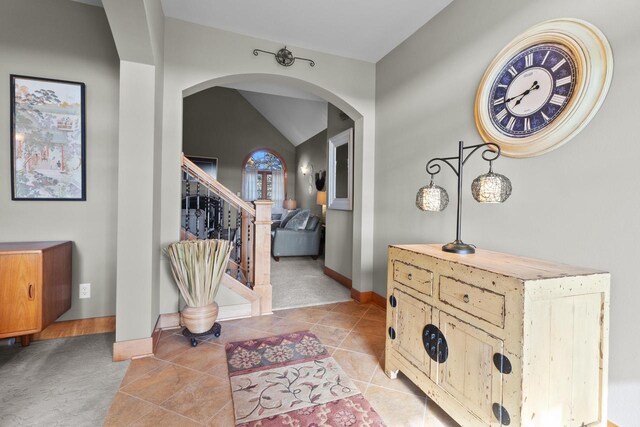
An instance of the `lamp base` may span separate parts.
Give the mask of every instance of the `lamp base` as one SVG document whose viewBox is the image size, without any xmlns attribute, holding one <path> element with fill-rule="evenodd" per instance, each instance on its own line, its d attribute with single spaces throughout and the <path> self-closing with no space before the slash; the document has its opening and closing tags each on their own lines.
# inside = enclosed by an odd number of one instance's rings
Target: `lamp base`
<svg viewBox="0 0 640 427">
<path fill-rule="evenodd" d="M 475 254 L 475 247 L 472 245 L 464 243 L 460 240 L 456 240 L 445 245 L 441 247 L 443 251 L 452 253 L 461 254 Z"/>
</svg>

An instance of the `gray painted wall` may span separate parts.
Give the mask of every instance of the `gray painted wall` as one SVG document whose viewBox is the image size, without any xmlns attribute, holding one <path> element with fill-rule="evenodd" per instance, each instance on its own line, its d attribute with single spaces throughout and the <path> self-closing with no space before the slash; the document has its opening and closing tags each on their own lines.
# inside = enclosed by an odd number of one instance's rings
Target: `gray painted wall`
<svg viewBox="0 0 640 427">
<path fill-rule="evenodd" d="M 316 203 L 317 192 L 315 184 L 315 174 L 321 171 L 326 171 L 327 167 L 327 131 L 325 129 L 298 146 L 296 148 L 296 174 L 295 197 L 298 207 L 304 209 L 310 209 L 313 214 L 322 218 L 322 207 Z M 313 171 L 311 174 L 311 184 L 312 190 L 310 194 L 309 190 L 309 174 L 304 175 L 300 168 L 308 164 L 313 164 Z"/>
<path fill-rule="evenodd" d="M 542 156 L 522 160 L 504 158 L 496 162 L 494 170 L 511 177 L 514 195 L 503 205 L 478 205 L 470 195 L 471 180 L 487 168 L 479 158 L 471 159 L 465 171 L 463 233 L 464 240 L 484 248 L 606 270 L 612 272 L 609 419 L 622 425 L 636 425 L 640 415 L 640 349 L 636 337 L 640 336 L 637 304 L 640 299 L 637 267 L 639 254 L 637 240 L 640 235 L 640 199 L 638 195 L 640 146 L 632 130 L 640 110 L 640 80 L 637 75 L 640 64 L 640 10 L 636 1 L 624 0 L 607 3 L 580 0 L 515 2 L 508 0 L 497 0 L 490 3 L 471 0 L 457 0 L 378 63 L 376 70 L 376 145 L 374 291 L 385 295 L 387 245 L 395 243 L 444 242 L 453 240 L 455 233 L 455 202 L 443 213 L 422 213 L 413 205 L 417 189 L 429 181 L 423 169 L 430 157 L 455 155 L 457 140 L 477 143 L 481 141 L 474 123 L 473 107 L 477 86 L 486 68 L 497 52 L 515 36 L 538 22 L 559 17 L 574 17 L 590 21 L 604 32 L 612 45 L 615 64 L 613 81 L 607 99 L 591 123 L 574 139 L 558 149 Z M 455 175 L 444 169 L 437 183 L 447 188 L 451 197 L 455 197 Z"/>
<path fill-rule="evenodd" d="M 72 308 L 62 316 L 63 320 L 111 315 L 115 314 L 116 274 L 116 234 L 119 61 L 104 9 L 65 0 L 5 0 L 0 3 L 0 111 L 0 133 L 4 141 L 0 153 L 1 177 L 0 194 L 0 241 L 74 240 Z M 10 188 L 9 111 L 9 77 L 10 73 L 85 82 L 86 86 L 86 130 L 87 202 L 39 202 L 11 201 Z M 78 284 L 88 282 L 92 284 L 91 299 L 78 300 Z"/>
<path fill-rule="evenodd" d="M 287 196 L 294 195 L 296 176 L 292 171 L 295 166 L 295 147 L 248 102 L 237 90 L 219 87 L 214 87 L 184 98 L 183 129 L 183 151 L 188 155 L 218 158 L 218 181 L 236 193 L 242 191 L 242 178 L 241 169 L 245 158 L 250 152 L 260 148 L 271 148 L 280 154 L 287 164 L 288 174 Z"/>
<path fill-rule="evenodd" d="M 349 278 L 353 278 L 352 270 L 353 252 L 353 211 L 345 211 L 341 210 L 327 209 L 327 222 L 325 250 L 325 265 L 329 268 Z M 327 141 L 347 129 L 354 128 L 354 121 L 350 118 L 343 120 L 340 116 L 341 111 L 329 102 L 328 109 Z M 356 144 L 354 142 L 354 158 L 356 157 L 355 148 Z"/>
</svg>

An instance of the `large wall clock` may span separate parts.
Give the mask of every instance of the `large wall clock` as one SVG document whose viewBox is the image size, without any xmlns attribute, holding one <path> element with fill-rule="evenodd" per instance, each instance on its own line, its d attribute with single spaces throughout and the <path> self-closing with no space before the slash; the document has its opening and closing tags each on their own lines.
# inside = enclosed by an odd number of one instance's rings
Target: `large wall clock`
<svg viewBox="0 0 640 427">
<path fill-rule="evenodd" d="M 497 143 L 502 148 L 502 154 L 512 157 L 530 157 L 545 153 L 558 147 L 572 138 L 584 128 L 597 112 L 607 93 L 613 73 L 613 63 L 610 45 L 602 32 L 587 22 L 574 19 L 557 19 L 538 24 L 517 37 L 498 53 L 489 66 L 480 83 L 475 100 L 475 121 L 481 136 L 485 141 Z"/>
</svg>

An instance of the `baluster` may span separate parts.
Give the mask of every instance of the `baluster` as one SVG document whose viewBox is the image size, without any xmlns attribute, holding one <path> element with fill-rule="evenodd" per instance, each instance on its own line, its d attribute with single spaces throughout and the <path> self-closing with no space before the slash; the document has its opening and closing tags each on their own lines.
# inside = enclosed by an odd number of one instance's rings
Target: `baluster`
<svg viewBox="0 0 640 427">
<path fill-rule="evenodd" d="M 190 176 L 187 172 L 186 176 L 187 178 L 186 184 L 185 209 L 185 236 L 188 241 L 188 235 L 190 231 L 190 180 Z"/>
<path fill-rule="evenodd" d="M 235 258 L 237 266 L 238 266 L 236 279 L 239 280 L 240 276 L 241 268 L 241 236 L 240 234 L 242 229 L 241 224 L 242 218 L 240 209 L 237 209 L 236 228 L 234 243 L 235 251 Z"/>
<path fill-rule="evenodd" d="M 196 182 L 196 211 L 195 209 L 196 223 L 195 228 L 197 239 L 201 239 L 199 227 L 200 229 L 200 217 L 202 213 L 200 209 L 200 182 L 198 179 Z"/>
<path fill-rule="evenodd" d="M 217 221 L 218 239 L 222 239 L 222 234 L 221 234 L 223 226 L 223 214 L 225 202 L 220 196 L 219 201 L 219 205 L 218 203 L 219 208 L 217 214 Z"/>
<path fill-rule="evenodd" d="M 231 205 L 229 202 L 227 205 L 227 240 L 231 241 Z"/>
<path fill-rule="evenodd" d="M 252 225 L 250 219 L 248 222 L 247 248 L 246 246 L 247 258 L 247 286 L 251 288 L 252 286 L 251 277 L 252 279 L 251 268 L 251 261 L 252 245 L 251 241 L 252 229 Z"/>
<path fill-rule="evenodd" d="M 210 190 L 208 186 L 207 187 L 207 194 L 205 204 L 205 239 L 209 239 L 210 226 L 211 214 L 211 205 Z"/>
</svg>

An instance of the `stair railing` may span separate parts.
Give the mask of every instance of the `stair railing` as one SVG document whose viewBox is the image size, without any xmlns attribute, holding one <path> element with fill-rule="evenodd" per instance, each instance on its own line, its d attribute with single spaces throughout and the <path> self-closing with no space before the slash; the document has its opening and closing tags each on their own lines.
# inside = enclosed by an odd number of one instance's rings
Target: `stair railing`
<svg viewBox="0 0 640 427">
<path fill-rule="evenodd" d="M 271 314 L 272 295 L 270 279 L 271 227 L 271 200 L 257 200 L 253 202 L 244 201 L 233 192 L 205 172 L 183 154 L 181 163 L 182 167 L 182 191 L 181 208 L 182 216 L 181 239 L 223 239 L 231 241 L 232 253 L 227 272 L 231 277 L 254 291 L 260 299 L 260 314 Z"/>
</svg>

